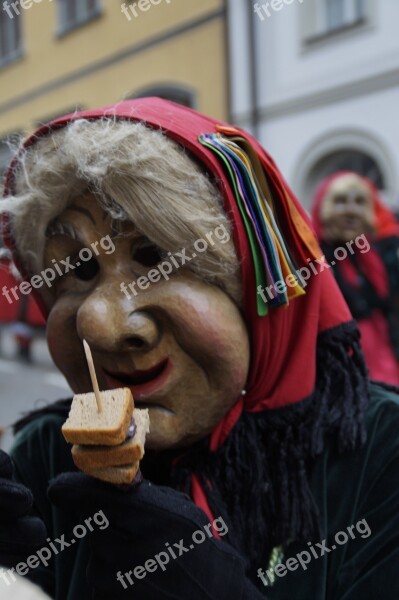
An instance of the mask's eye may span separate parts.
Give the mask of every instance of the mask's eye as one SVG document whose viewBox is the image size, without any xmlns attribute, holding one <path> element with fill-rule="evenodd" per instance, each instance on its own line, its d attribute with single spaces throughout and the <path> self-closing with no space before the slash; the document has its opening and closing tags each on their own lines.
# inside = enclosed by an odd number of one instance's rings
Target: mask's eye
<svg viewBox="0 0 399 600">
<path fill-rule="evenodd" d="M 357 195 L 355 199 L 356 204 L 360 205 L 361 206 L 365 205 L 367 200 L 366 199 L 364 196 L 360 195 Z"/>
<path fill-rule="evenodd" d="M 99 265 L 96 259 L 92 258 L 86 262 L 81 261 L 81 259 L 77 258 L 70 262 L 76 267 L 72 272 L 73 276 L 80 280 L 85 281 L 89 281 L 95 278 L 99 271 Z"/>
<path fill-rule="evenodd" d="M 133 251 L 133 260 L 142 265 L 146 267 L 151 267 L 156 265 L 160 263 L 163 258 L 161 249 L 156 246 L 150 242 L 143 242 L 143 243 L 135 247 Z"/>
<path fill-rule="evenodd" d="M 342 194 L 337 194 L 334 199 L 334 203 L 338 205 L 342 205 L 346 203 L 346 196 Z"/>
</svg>

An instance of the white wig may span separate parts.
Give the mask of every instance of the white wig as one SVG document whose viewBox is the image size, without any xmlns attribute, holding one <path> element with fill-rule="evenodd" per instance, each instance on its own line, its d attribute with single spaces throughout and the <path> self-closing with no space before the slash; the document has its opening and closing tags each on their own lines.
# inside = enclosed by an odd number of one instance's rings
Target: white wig
<svg viewBox="0 0 399 600">
<path fill-rule="evenodd" d="M 20 154 L 15 172 L 14 192 L 0 203 L 0 211 L 10 213 L 12 232 L 18 253 L 28 273 L 39 273 L 43 266 L 43 257 L 48 228 L 74 199 L 89 190 L 93 192 L 102 206 L 116 222 L 130 220 L 138 230 L 163 251 L 175 251 L 191 247 L 193 243 L 221 225 L 231 234 L 231 224 L 223 209 L 220 193 L 210 178 L 186 152 L 183 148 L 159 131 L 148 128 L 144 124 L 105 118 L 94 122 L 83 119 L 74 121 L 64 128 L 39 139 Z M 217 243 L 190 263 L 190 269 L 203 279 L 220 286 L 239 304 L 241 300 L 241 287 L 238 272 L 238 260 L 231 237 L 227 243 Z"/>
</svg>

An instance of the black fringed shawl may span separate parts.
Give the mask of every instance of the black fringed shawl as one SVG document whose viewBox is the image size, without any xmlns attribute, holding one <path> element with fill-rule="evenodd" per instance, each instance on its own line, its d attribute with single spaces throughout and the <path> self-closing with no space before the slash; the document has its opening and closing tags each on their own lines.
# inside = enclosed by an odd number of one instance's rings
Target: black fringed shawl
<svg viewBox="0 0 399 600">
<path fill-rule="evenodd" d="M 259 556 L 269 557 L 272 548 L 294 539 L 307 541 L 320 538 L 318 511 L 309 484 L 309 470 L 312 458 L 323 453 L 326 436 L 334 435 L 340 452 L 350 451 L 365 441 L 364 415 L 369 395 L 367 373 L 359 343 L 359 335 L 354 323 L 349 323 L 328 331 L 319 336 L 317 360 L 317 382 L 315 392 L 305 400 L 289 407 L 258 413 L 244 413 L 218 453 L 209 452 L 205 443 L 197 444 L 176 464 L 172 472 L 172 481 L 189 492 L 187 485 L 192 470 L 200 475 L 214 516 L 223 516 L 229 528 L 228 541 L 248 558 L 248 568 L 259 564 Z"/>
</svg>

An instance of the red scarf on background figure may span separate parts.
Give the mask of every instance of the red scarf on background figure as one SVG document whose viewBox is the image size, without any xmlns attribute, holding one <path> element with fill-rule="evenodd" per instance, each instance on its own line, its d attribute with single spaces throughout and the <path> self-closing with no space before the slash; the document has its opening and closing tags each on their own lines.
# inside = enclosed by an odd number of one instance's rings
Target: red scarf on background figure
<svg viewBox="0 0 399 600">
<path fill-rule="evenodd" d="M 385 300 L 389 298 L 390 292 L 389 279 L 387 269 L 379 253 L 373 247 L 373 243 L 392 237 L 399 237 L 399 224 L 392 213 L 381 201 L 378 190 L 369 179 L 362 177 L 362 181 L 370 191 L 372 199 L 375 221 L 375 232 L 366 236 L 371 246 L 369 252 L 356 254 L 356 261 L 379 297 Z M 376 380 L 399 385 L 399 366 L 391 344 L 389 332 L 389 325 L 381 311 L 374 311 L 370 317 L 359 320 L 358 324 L 361 332 L 363 349 L 371 378 Z M 345 175 L 354 174 L 349 171 L 341 171 L 333 174 L 325 179 L 318 187 L 313 200 L 311 210 L 314 228 L 320 242 L 331 244 L 324 239 L 323 225 L 320 220 L 321 207 L 330 188 L 337 179 Z M 346 259 L 336 263 L 335 267 L 341 274 L 344 280 L 355 290 L 359 287 L 358 272 L 350 260 Z"/>
</svg>

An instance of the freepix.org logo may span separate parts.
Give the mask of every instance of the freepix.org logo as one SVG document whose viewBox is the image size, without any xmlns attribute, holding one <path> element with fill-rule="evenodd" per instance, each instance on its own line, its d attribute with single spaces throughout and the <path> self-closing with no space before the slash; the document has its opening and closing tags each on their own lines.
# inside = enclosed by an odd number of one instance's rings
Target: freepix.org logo
<svg viewBox="0 0 399 600">
<path fill-rule="evenodd" d="M 0 567 L 0 578 L 7 587 L 17 580 L 14 573 L 20 576 L 24 576 L 28 575 L 30 570 L 33 570 L 39 567 L 48 567 L 53 557 L 61 553 L 79 540 L 83 538 L 87 535 L 88 531 L 93 532 L 95 528 L 92 523 L 93 521 L 99 530 L 106 530 L 109 526 L 109 521 L 104 513 L 101 509 L 91 517 L 86 518 L 84 523 L 78 524 L 74 527 L 72 532 L 74 537 L 67 542 L 65 534 L 60 535 L 60 537 L 52 540 L 47 537 L 48 546 L 44 546 L 26 558 L 25 562 L 21 562 L 6 571 L 4 568 Z M 4 596 L 0 594 L 1 599 Z"/>
<path fill-rule="evenodd" d="M 170 4 L 172 0 L 140 0 L 137 2 L 129 2 L 121 4 L 121 12 L 124 14 L 128 21 L 132 21 L 132 17 L 137 18 L 141 13 L 146 12 L 153 6 L 157 6 L 163 2 Z"/>
<path fill-rule="evenodd" d="M 67 256 L 64 260 L 57 261 L 52 258 L 53 267 L 49 267 L 45 269 L 39 274 L 33 275 L 29 281 L 23 281 L 17 285 L 9 289 L 4 285 L 1 293 L 7 300 L 10 305 L 15 301 L 19 301 L 21 295 L 28 295 L 35 289 L 40 289 L 45 283 L 50 289 L 54 281 L 63 276 L 76 269 L 82 268 L 82 264 L 91 260 L 95 256 L 99 256 L 102 250 L 106 254 L 112 254 L 115 250 L 115 246 L 109 234 L 108 235 L 99 240 L 92 243 L 89 248 L 82 248 L 76 257 Z M 99 245 L 101 250 L 97 249 Z"/>
<path fill-rule="evenodd" d="M 301 567 L 305 571 L 308 569 L 307 565 L 313 561 L 337 549 L 337 547 L 344 545 L 349 541 L 355 539 L 358 533 L 362 539 L 367 539 L 372 533 L 365 517 L 354 524 L 347 527 L 346 530 L 338 531 L 333 538 L 335 543 L 328 547 L 326 538 L 314 544 L 310 542 L 307 543 L 308 548 L 287 559 L 285 563 L 281 562 L 266 570 L 259 568 L 257 571 L 257 575 L 265 586 L 269 587 L 273 585 L 276 580 L 276 576 L 281 578 L 287 575 L 290 571 L 294 571 Z"/>
<path fill-rule="evenodd" d="M 148 558 L 144 565 L 139 565 L 124 573 L 120 571 L 116 574 L 116 578 L 125 590 L 130 586 L 134 586 L 135 580 L 140 580 L 145 578 L 147 574 L 155 571 L 160 567 L 162 571 L 166 571 L 167 566 L 171 561 L 176 559 L 195 548 L 195 545 L 201 544 L 208 539 L 213 537 L 216 531 L 221 538 L 228 533 L 228 528 L 222 517 L 218 517 L 204 527 L 193 532 L 191 539 L 194 543 L 186 545 L 184 539 L 181 539 L 177 542 L 172 543 L 166 542 L 165 545 L 166 550 L 161 551 L 152 558 Z M 124 580 L 127 579 L 128 583 Z"/>
<path fill-rule="evenodd" d="M 140 292 L 136 289 L 136 285 L 141 290 L 146 290 L 153 283 L 159 282 L 162 278 L 168 282 L 170 275 L 196 258 L 198 255 L 207 251 L 209 246 L 213 246 L 218 243 L 225 244 L 230 240 L 230 235 L 224 225 L 221 224 L 211 231 L 206 234 L 206 239 L 202 238 L 196 240 L 193 245 L 193 252 L 183 247 L 180 252 L 168 252 L 165 259 L 147 273 L 147 276 L 141 276 L 129 283 L 123 282 L 120 285 L 120 291 L 123 292 L 128 299 L 132 297 L 127 288 L 136 296 Z"/>
<path fill-rule="evenodd" d="M 13 2 L 6 1 L 3 2 L 3 11 L 5 11 L 11 20 L 15 16 L 19 16 L 21 13 L 20 9 L 27 10 L 31 8 L 33 4 L 39 4 L 44 0 L 16 0 Z M 52 0 L 47 1 L 52 2 Z"/>
<path fill-rule="evenodd" d="M 287 287 L 295 287 L 299 281 L 302 287 L 306 287 L 308 281 L 312 274 L 316 276 L 324 271 L 333 267 L 340 261 L 344 260 L 349 254 L 353 255 L 355 252 L 353 245 L 363 254 L 369 252 L 371 246 L 364 233 L 353 240 L 346 242 L 346 245 L 335 248 L 334 253 L 335 259 L 329 264 L 326 260 L 324 255 L 314 262 L 307 258 L 308 265 L 298 268 L 295 272 L 295 274 L 291 273 L 284 279 L 278 280 L 274 284 L 264 287 L 260 284 L 257 287 L 257 292 L 262 298 L 265 303 L 275 298 L 276 294 L 286 293 Z"/>
<path fill-rule="evenodd" d="M 253 7 L 255 12 L 261 21 L 265 21 L 265 18 L 270 18 L 274 12 L 278 12 L 284 8 L 284 6 L 293 4 L 294 2 L 298 2 L 302 4 L 304 0 L 272 0 L 260 5 L 257 1 Z"/>
</svg>

